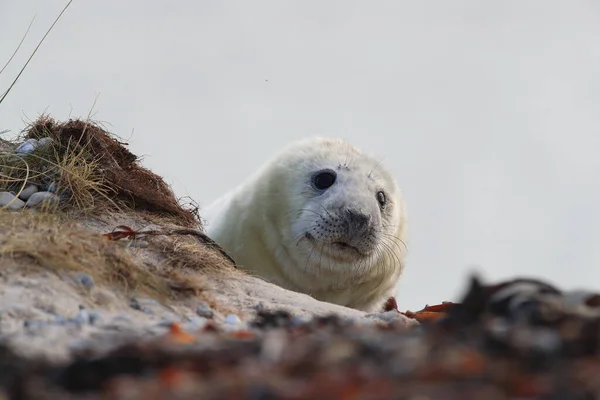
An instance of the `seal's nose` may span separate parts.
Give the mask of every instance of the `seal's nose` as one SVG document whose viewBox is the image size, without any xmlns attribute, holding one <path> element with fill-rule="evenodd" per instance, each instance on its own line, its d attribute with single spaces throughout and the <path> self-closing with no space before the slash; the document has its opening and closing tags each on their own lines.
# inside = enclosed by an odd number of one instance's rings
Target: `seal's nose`
<svg viewBox="0 0 600 400">
<path fill-rule="evenodd" d="M 345 216 L 349 227 L 352 232 L 363 232 L 369 229 L 370 221 L 371 217 L 370 215 L 355 209 L 346 209 L 345 212 Z"/>
</svg>

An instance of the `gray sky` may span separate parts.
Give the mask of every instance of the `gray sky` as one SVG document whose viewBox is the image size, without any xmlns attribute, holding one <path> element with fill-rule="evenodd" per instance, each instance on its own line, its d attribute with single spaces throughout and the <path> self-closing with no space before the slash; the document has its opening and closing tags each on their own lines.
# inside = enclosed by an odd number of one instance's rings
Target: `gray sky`
<svg viewBox="0 0 600 400">
<path fill-rule="evenodd" d="M 86 117 L 98 93 L 94 118 L 109 123 L 113 132 L 129 140 L 133 153 L 145 156 L 143 163 L 171 183 L 179 196 L 190 195 L 203 206 L 240 181 L 289 141 L 316 134 L 349 139 L 359 147 L 381 156 L 405 192 L 409 215 L 409 257 L 398 295 L 400 309 L 419 309 L 425 304 L 458 299 L 469 271 L 477 269 L 490 281 L 524 274 L 543 277 L 566 288 L 583 287 L 598 289 L 600 274 L 600 189 L 597 181 L 600 170 L 600 3 L 593 1 L 456 0 L 408 1 L 297 0 L 244 1 L 76 0 L 40 50 L 7 100 L 0 107 L 0 129 L 20 130 L 26 117 L 32 119 L 46 110 L 58 118 Z M 20 55 L 0 79 L 0 89 L 6 87 L 66 0 L 3 0 L 0 6 L 0 65 L 9 57 L 34 14 L 37 19 Z"/>
</svg>

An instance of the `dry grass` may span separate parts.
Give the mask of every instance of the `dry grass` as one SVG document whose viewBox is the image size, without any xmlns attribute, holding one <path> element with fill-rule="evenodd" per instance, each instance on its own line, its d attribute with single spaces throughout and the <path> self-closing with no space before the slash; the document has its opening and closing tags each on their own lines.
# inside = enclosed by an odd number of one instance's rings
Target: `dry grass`
<svg viewBox="0 0 600 400">
<path fill-rule="evenodd" d="M 53 139 L 55 153 L 61 161 L 57 163 L 61 178 L 61 183 L 67 193 L 73 195 L 70 204 L 79 209 L 96 209 L 100 206 L 114 209 L 118 207 L 127 209 L 144 210 L 168 216 L 176 220 L 178 224 L 187 227 L 194 227 L 200 224 L 199 218 L 193 204 L 185 208 L 179 203 L 172 190 L 163 179 L 140 165 L 137 157 L 126 148 L 126 144 L 107 131 L 99 124 L 93 121 L 73 120 L 59 122 L 48 116 L 43 115 L 25 129 L 23 139 L 39 139 L 48 137 Z"/>
<path fill-rule="evenodd" d="M 51 145 L 46 148 L 34 150 L 31 154 L 22 155 L 7 151 L 0 153 L 0 191 L 14 192 L 18 197 L 28 185 L 35 184 L 42 190 L 50 185 L 56 185 L 55 193 L 64 201 L 60 204 L 45 204 L 46 211 L 54 211 L 67 205 L 73 206 L 80 212 L 88 212 L 98 210 L 99 205 L 109 204 L 117 209 L 119 207 L 111 198 L 114 192 L 101 172 L 99 163 L 89 148 L 89 143 L 73 145 L 69 142 L 66 147 Z"/>
<path fill-rule="evenodd" d="M 216 251 L 201 245 L 194 239 L 187 237 L 178 237 L 170 241 L 164 242 L 162 251 L 169 256 L 169 262 L 171 266 L 180 269 L 185 269 L 195 271 L 204 270 L 209 266 L 216 269 L 231 268 L 232 264 L 216 250 Z"/>
<path fill-rule="evenodd" d="M 60 179 L 58 183 L 58 192 L 64 196 L 67 192 L 70 197 L 66 200 L 80 210 L 86 212 L 92 210 L 98 210 L 99 206 L 104 205 L 108 203 L 112 206 L 118 209 L 120 207 L 111 198 L 115 191 L 107 182 L 102 174 L 98 160 L 94 159 L 93 155 L 88 154 L 88 150 L 87 145 L 79 148 L 72 149 L 68 147 L 65 154 L 57 165 L 60 172 Z"/>
<path fill-rule="evenodd" d="M 78 155 L 71 156 L 68 151 L 63 152 L 63 157 L 57 158 L 50 154 L 42 155 L 40 151 L 26 157 L 22 157 L 11 152 L 16 147 L 15 143 L 1 139 L 0 144 L 0 190 L 14 192 L 18 196 L 25 187 L 30 184 L 39 184 L 35 181 L 43 180 L 57 170 L 63 172 L 61 177 L 66 177 L 69 183 L 76 183 L 67 186 L 75 189 L 74 194 L 76 200 L 80 200 L 79 195 L 88 200 L 93 198 L 89 195 L 92 189 L 98 189 L 99 193 L 104 191 L 94 180 L 90 173 L 93 167 L 89 165 L 81 165 Z M 5 100 L 45 40 L 74 0 L 69 0 L 45 33 L 11 82 L 7 89 L 0 96 L 0 105 Z M 35 18 L 34 16 L 13 53 L 8 60 L 0 70 L 0 75 L 4 72 L 19 51 L 33 24 Z M 49 209 L 47 203 L 44 208 Z M 76 161 L 75 165 L 70 161 Z M 79 205 L 82 201 L 76 201 Z M 89 205 L 85 204 L 84 209 Z"/>
<path fill-rule="evenodd" d="M 230 273 L 235 273 L 230 262 L 216 250 L 203 246 L 195 237 L 183 236 L 158 236 L 143 238 L 152 243 L 149 249 L 128 248 L 119 242 L 109 240 L 98 233 L 82 228 L 74 221 L 68 221 L 53 214 L 28 211 L 17 213 L 0 210 L 0 265 L 4 266 L 17 264 L 21 270 L 25 271 L 31 268 L 42 268 L 56 273 L 65 272 L 81 272 L 89 274 L 99 284 L 109 285 L 125 294 L 144 293 L 161 300 L 174 299 L 191 295 L 202 298 L 212 304 L 210 297 L 211 282 L 211 272 L 222 277 Z"/>
<path fill-rule="evenodd" d="M 163 269 L 167 270 L 170 281 L 170 286 L 173 291 L 186 295 L 192 295 L 205 301 L 211 308 L 224 314 L 237 313 L 236 309 L 225 304 L 220 304 L 213 299 L 212 291 L 215 286 L 215 279 L 233 279 L 239 274 L 243 274 L 240 270 L 234 269 L 234 264 L 221 254 L 219 249 L 212 248 L 205 245 L 200 245 L 195 238 L 187 236 L 176 236 L 164 241 L 159 237 L 154 238 L 156 247 L 159 247 L 164 258 L 160 265 Z"/>
<path fill-rule="evenodd" d="M 126 292 L 139 291 L 162 297 L 168 293 L 168 283 L 155 271 L 142 264 L 123 247 L 87 230 L 76 227 L 73 223 L 62 221 L 50 214 L 29 212 L 15 213 L 0 210 L 0 257 L 5 261 L 9 259 L 24 264 L 22 261 L 29 261 L 28 265 L 42 267 L 52 271 L 83 272 L 89 274 L 98 282 L 115 286 Z"/>
<path fill-rule="evenodd" d="M 44 41 L 49 34 L 73 1 L 74 0 L 69 0 L 52 24 L 46 32 L 33 51 L 31 52 L 29 57 L 20 70 L 9 86 L 1 96 L 0 94 L 0 105 L 4 101 L 21 76 Z M 19 50 L 29 31 L 34 20 L 32 20 L 25 34 L 22 38 L 19 44 L 13 54 L 6 63 L 0 71 L 0 75 L 10 63 L 16 54 Z"/>
<path fill-rule="evenodd" d="M 126 145 L 93 121 L 73 120 L 58 122 L 46 115 L 42 115 L 35 121 L 29 124 L 14 142 L 4 141 L 0 142 L 0 190 L 18 194 L 30 184 L 34 184 L 44 190 L 51 184 L 57 186 L 56 192 L 61 198 L 61 209 L 71 213 L 104 212 L 110 209 L 115 210 L 131 209 L 147 211 L 168 217 L 179 225 L 186 227 L 197 227 L 201 224 L 197 205 L 192 201 L 182 205 L 162 178 L 138 164 L 138 158 L 127 149 Z M 30 139 L 38 140 L 52 138 L 52 145 L 42 148 L 37 148 L 32 152 L 25 155 L 16 154 L 14 150 L 18 144 Z"/>
<path fill-rule="evenodd" d="M 0 191 L 11 191 L 18 194 L 31 183 L 44 188 L 52 183 L 56 184 L 56 192 L 62 199 L 60 205 L 49 204 L 34 211 L 11 212 L 0 209 L 0 257 L 33 261 L 35 265 L 54 271 L 86 272 L 97 280 L 117 287 L 126 292 L 140 291 L 162 299 L 193 295 L 201 297 L 210 302 L 208 270 L 223 273 L 235 263 L 212 240 L 196 229 L 200 226 L 197 206 L 191 201 L 187 210 L 181 206 L 168 185 L 158 176 L 137 164 L 137 157 L 127 150 L 122 143 L 93 122 L 77 120 L 58 122 L 47 116 L 42 116 L 28 126 L 15 142 L 2 141 L 4 151 L 0 153 Z M 149 249 L 127 248 L 120 242 L 110 241 L 98 232 L 77 224 L 91 219 L 119 221 L 114 226 L 130 221 L 139 226 L 144 219 L 163 227 L 155 234 L 143 238 L 152 244 Z M 24 155 L 15 154 L 14 149 L 23 140 L 52 138 L 52 145 Z"/>
</svg>

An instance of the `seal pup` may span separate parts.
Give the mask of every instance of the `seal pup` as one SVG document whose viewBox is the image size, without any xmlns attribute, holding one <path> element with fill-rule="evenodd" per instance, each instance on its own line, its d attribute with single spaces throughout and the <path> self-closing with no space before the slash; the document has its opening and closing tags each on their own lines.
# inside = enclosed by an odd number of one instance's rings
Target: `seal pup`
<svg viewBox="0 0 600 400">
<path fill-rule="evenodd" d="M 347 141 L 316 137 L 295 142 L 284 149 L 241 184 L 209 205 L 203 213 L 206 233 L 232 256 L 240 268 L 251 274 L 287 289 L 307 294 L 317 299 L 365 311 L 380 311 L 387 298 L 394 295 L 396 286 L 404 267 L 406 222 L 404 202 L 397 183 L 373 156 L 363 153 Z"/>
</svg>

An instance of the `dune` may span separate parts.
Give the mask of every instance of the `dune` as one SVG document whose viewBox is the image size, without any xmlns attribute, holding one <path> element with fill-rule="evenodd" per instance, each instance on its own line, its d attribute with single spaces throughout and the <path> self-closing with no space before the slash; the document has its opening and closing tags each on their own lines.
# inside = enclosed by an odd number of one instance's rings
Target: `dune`
<svg viewBox="0 0 600 400">
<path fill-rule="evenodd" d="M 520 279 L 488 285 L 474 277 L 460 302 L 428 306 L 417 312 L 400 312 L 393 297 L 374 314 L 318 301 L 307 295 L 286 290 L 237 270 L 235 261 L 203 231 L 201 211 L 193 199 L 178 199 L 161 177 L 146 169 L 122 141 L 95 122 L 78 120 L 60 122 L 43 115 L 12 141 L 0 141 L 0 392 L 1 398 L 71 399 L 145 399 L 149 398 L 206 399 L 309 399 L 320 398 L 359 399 L 452 399 L 597 398 L 600 394 L 600 295 L 591 291 L 565 292 L 540 280 Z"/>
</svg>

